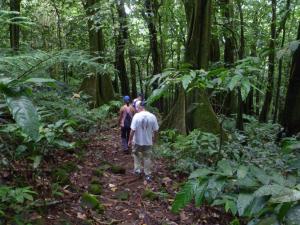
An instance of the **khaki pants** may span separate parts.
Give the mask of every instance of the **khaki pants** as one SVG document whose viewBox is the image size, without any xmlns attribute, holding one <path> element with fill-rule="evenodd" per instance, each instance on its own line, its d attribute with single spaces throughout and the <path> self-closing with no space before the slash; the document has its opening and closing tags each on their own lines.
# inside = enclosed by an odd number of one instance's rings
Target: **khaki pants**
<svg viewBox="0 0 300 225">
<path fill-rule="evenodd" d="M 134 160 L 134 170 L 137 171 L 142 171 L 142 159 L 144 162 L 144 171 L 145 175 L 150 175 L 151 173 L 151 163 L 152 165 L 151 159 L 151 155 L 152 151 L 151 150 L 152 146 L 146 146 L 136 145 L 136 143 L 133 147 L 132 153 Z"/>
</svg>

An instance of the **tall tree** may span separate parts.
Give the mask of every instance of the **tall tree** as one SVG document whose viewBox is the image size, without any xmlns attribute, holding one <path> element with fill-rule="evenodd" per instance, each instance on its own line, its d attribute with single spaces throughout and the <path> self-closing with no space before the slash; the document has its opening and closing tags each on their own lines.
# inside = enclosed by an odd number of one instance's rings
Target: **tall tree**
<svg viewBox="0 0 300 225">
<path fill-rule="evenodd" d="M 210 50 L 211 12 L 211 0 L 185 0 L 184 4 L 187 18 L 188 32 L 185 55 L 185 61 L 192 66 L 192 69 L 207 69 L 209 60 Z M 186 126 L 188 130 L 199 129 L 203 131 L 223 135 L 223 131 L 212 108 L 205 90 L 201 89 L 197 89 L 187 96 L 185 102 L 182 98 L 182 90 L 179 90 L 179 97 L 170 112 L 163 124 L 168 124 L 172 125 L 171 128 L 178 128 L 178 122 L 181 121 L 181 132 Z M 186 104 L 187 109 L 183 110 Z M 182 120 L 182 118 L 186 118 L 186 120 Z"/>
<path fill-rule="evenodd" d="M 287 93 L 285 106 L 283 114 L 283 119 L 282 124 L 285 128 L 288 134 L 291 135 L 295 134 L 299 132 L 300 132 L 300 77 L 300 45 L 299 43 L 297 50 L 294 52 L 293 57 L 288 88 Z M 299 20 L 298 31 L 297 40 L 300 41 L 300 22 Z"/>
<path fill-rule="evenodd" d="M 9 28 L 10 32 L 10 44 L 11 48 L 15 51 L 18 51 L 20 46 L 20 27 L 18 24 L 12 23 Z M 21 4 L 21 0 L 10 0 L 10 10 L 15 12 L 20 13 Z M 17 18 L 13 18 L 12 21 L 12 22 L 16 22 Z"/>
<path fill-rule="evenodd" d="M 267 78 L 268 83 L 263 106 L 259 117 L 259 121 L 262 122 L 267 122 L 269 112 L 271 111 L 271 105 L 274 86 L 274 81 L 275 61 L 275 56 L 276 36 L 276 11 L 277 1 L 275 0 L 271 0 L 272 14 L 271 26 L 270 33 L 271 34 L 269 44 L 268 68 L 268 80 Z"/>
<path fill-rule="evenodd" d="M 125 51 L 126 43 L 128 39 L 128 29 L 126 12 L 125 11 L 124 0 L 116 0 L 116 5 L 118 14 L 119 24 L 119 29 L 116 42 L 115 55 L 116 58 L 115 63 L 117 72 L 120 80 L 121 86 L 121 91 L 122 95 L 129 95 L 130 91 L 129 90 L 129 80 L 127 75 L 125 59 Z"/>
<path fill-rule="evenodd" d="M 276 89 L 274 110 L 273 121 L 275 123 L 276 123 L 279 110 L 279 104 L 280 88 L 282 79 L 283 61 L 282 56 L 279 60 L 278 67 L 278 76 Z M 285 47 L 284 46 L 286 37 L 286 22 L 288 18 L 290 11 L 290 6 L 291 2 L 292 1 L 288 0 L 286 1 L 286 5 L 284 11 L 284 15 L 280 23 L 279 22 L 279 27 L 277 30 L 277 36 L 276 34 L 277 38 L 282 30 L 283 34 L 282 32 L 281 48 Z"/>
<path fill-rule="evenodd" d="M 93 76 L 89 77 L 84 80 L 82 84 L 80 89 L 85 90 L 95 98 L 95 106 L 99 106 L 108 102 L 114 99 L 114 91 L 111 79 L 108 74 L 96 74 Z M 99 0 L 86 0 L 88 1 L 83 1 L 84 7 L 86 11 L 87 17 L 88 15 L 89 45 L 91 54 L 98 56 L 103 56 L 105 48 L 105 43 L 104 36 L 102 28 L 98 22 L 91 19 L 97 13 L 97 9 L 96 4 L 100 2 Z M 99 63 L 103 63 L 103 59 L 100 57 L 98 61 Z"/>
<path fill-rule="evenodd" d="M 151 53 L 153 64 L 153 73 L 151 74 L 156 74 L 161 73 L 162 69 L 162 61 L 159 49 L 158 39 L 157 34 L 156 19 L 158 7 L 158 3 L 157 0 L 144 0 L 145 10 L 144 17 L 147 23 L 148 28 L 149 32 L 150 42 Z"/>
</svg>

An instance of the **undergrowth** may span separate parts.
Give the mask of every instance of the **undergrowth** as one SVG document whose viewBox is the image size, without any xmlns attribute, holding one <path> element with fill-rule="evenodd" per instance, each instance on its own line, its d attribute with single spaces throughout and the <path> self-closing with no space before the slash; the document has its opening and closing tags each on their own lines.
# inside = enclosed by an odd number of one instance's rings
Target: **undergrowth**
<svg viewBox="0 0 300 225">
<path fill-rule="evenodd" d="M 173 171 L 189 174 L 188 180 L 181 188 L 177 195 L 172 208 L 173 212 L 178 212 L 193 200 L 198 208 L 204 202 L 213 206 L 223 206 L 226 211 L 240 218 L 244 218 L 249 225 L 260 224 L 300 224 L 299 213 L 300 188 L 299 183 L 300 163 L 298 150 L 300 142 L 295 138 L 284 139 L 281 143 L 276 143 L 276 135 L 280 127 L 273 124 L 262 124 L 251 117 L 243 133 L 233 129 L 232 120 L 227 119 L 223 125 L 228 131 L 230 139 L 227 143 L 220 143 L 218 136 L 196 130 L 192 131 L 186 136 L 177 134 L 174 130 L 161 131 L 161 144 L 156 153 L 171 160 L 170 167 Z M 239 224 L 239 220 L 235 219 L 233 224 Z"/>
</svg>

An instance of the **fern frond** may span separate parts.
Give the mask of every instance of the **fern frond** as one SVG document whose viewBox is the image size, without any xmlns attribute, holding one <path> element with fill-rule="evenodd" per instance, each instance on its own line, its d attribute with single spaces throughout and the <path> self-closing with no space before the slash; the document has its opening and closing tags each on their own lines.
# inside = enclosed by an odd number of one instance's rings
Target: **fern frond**
<svg viewBox="0 0 300 225">
<path fill-rule="evenodd" d="M 59 63 L 63 63 L 68 66 L 71 66 L 79 71 L 86 73 L 93 72 L 101 74 L 113 74 L 114 72 L 113 65 L 106 63 L 99 63 L 97 58 L 93 57 L 85 51 L 63 50 L 62 51 L 50 52 L 50 53 L 43 51 L 37 51 L 30 53 L 13 56 L 4 56 L 0 58 L 0 72 L 5 74 L 6 76 L 17 79 L 24 78 L 30 75 L 32 77 L 41 77 L 41 74 L 48 74 L 47 70 L 53 66 Z"/>
</svg>

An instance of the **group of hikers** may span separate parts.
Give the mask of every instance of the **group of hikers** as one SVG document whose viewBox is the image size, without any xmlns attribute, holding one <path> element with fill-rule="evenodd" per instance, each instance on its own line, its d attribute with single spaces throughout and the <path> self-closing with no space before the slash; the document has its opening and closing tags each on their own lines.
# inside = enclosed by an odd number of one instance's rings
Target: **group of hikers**
<svg viewBox="0 0 300 225">
<path fill-rule="evenodd" d="M 121 142 L 123 151 L 128 154 L 130 153 L 130 149 L 132 149 L 132 154 L 134 161 L 134 173 L 139 176 L 143 175 L 142 174 L 142 168 L 144 169 L 145 179 L 150 182 L 153 178 L 151 169 L 152 163 L 151 161 L 152 147 L 156 140 L 159 127 L 158 124 L 157 119 L 154 114 L 151 113 L 145 109 L 145 102 L 143 94 L 139 94 L 132 102 L 129 96 L 123 96 L 124 105 L 121 107 L 119 115 L 119 124 L 121 128 Z"/>
</svg>

